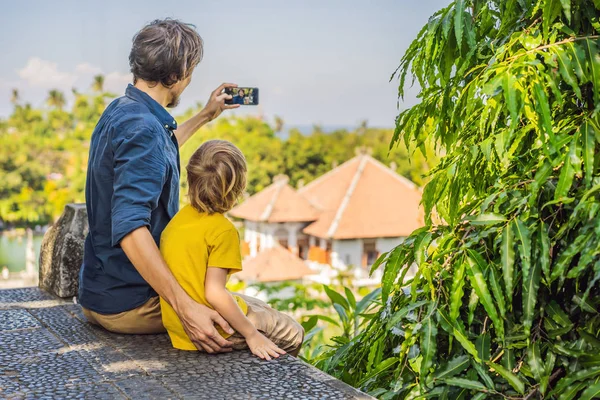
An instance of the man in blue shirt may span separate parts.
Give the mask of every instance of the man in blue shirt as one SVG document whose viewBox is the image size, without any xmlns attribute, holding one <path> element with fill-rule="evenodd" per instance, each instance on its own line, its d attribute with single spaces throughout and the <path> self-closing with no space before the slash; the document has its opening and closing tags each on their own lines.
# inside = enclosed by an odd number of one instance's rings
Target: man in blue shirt
<svg viewBox="0 0 600 400">
<path fill-rule="evenodd" d="M 152 22 L 135 35 L 129 60 L 135 83 L 127 87 L 125 95 L 110 104 L 101 117 L 92 135 L 86 185 L 86 201 L 90 231 L 85 242 L 84 259 L 80 275 L 79 300 L 88 321 L 115 332 L 140 334 L 163 332 L 158 295 L 173 306 L 191 339 L 197 347 L 211 353 L 230 350 L 230 343 L 221 337 L 215 328 L 215 322 L 226 331 L 233 331 L 218 313 L 192 300 L 176 281 L 162 257 L 158 247 L 162 231 L 178 210 L 179 196 L 179 147 L 202 126 L 217 117 L 224 110 L 240 106 L 223 104 L 231 96 L 223 93 L 224 89 L 237 87 L 233 84 L 223 84 L 214 91 L 204 109 L 180 126 L 164 108 L 177 106 L 180 95 L 189 84 L 193 70 L 202 58 L 203 41 L 193 27 L 176 20 L 167 19 Z"/>
<path fill-rule="evenodd" d="M 237 104 L 242 105 L 244 104 L 244 99 L 245 95 L 244 91 L 240 89 L 236 95 L 236 96 L 233 97 L 233 104 Z"/>
</svg>

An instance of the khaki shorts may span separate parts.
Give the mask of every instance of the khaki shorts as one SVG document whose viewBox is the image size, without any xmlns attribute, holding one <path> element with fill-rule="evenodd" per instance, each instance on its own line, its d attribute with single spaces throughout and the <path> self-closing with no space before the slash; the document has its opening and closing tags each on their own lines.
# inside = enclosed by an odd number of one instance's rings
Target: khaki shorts
<svg viewBox="0 0 600 400">
<path fill-rule="evenodd" d="M 297 356 L 304 338 L 304 330 L 300 324 L 288 315 L 278 311 L 272 308 L 261 300 L 241 294 L 234 293 L 245 301 L 248 308 L 247 317 L 257 329 L 279 347 L 294 356 Z M 247 349 L 248 347 L 243 336 L 236 332 L 227 340 L 232 341 L 234 349 Z"/>
<path fill-rule="evenodd" d="M 83 312 L 88 321 L 93 324 L 101 326 L 107 330 L 112 332 L 126 334 L 154 334 L 167 332 L 164 327 L 162 321 L 159 297 L 153 297 L 141 306 L 132 310 L 110 315 L 102 314 L 83 308 Z"/>
</svg>

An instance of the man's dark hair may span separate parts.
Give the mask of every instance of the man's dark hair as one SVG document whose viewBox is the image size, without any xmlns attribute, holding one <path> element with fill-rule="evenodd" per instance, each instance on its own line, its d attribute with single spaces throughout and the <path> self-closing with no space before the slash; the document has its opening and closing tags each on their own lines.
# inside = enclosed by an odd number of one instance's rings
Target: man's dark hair
<svg viewBox="0 0 600 400">
<path fill-rule="evenodd" d="M 162 20 L 155 20 L 140 30 L 133 38 L 133 45 L 129 57 L 130 68 L 134 78 L 134 84 L 139 79 L 149 82 L 160 83 L 166 87 L 170 87 L 177 82 L 187 78 L 203 57 L 203 40 L 195 30 L 193 25 L 169 18 Z"/>
</svg>

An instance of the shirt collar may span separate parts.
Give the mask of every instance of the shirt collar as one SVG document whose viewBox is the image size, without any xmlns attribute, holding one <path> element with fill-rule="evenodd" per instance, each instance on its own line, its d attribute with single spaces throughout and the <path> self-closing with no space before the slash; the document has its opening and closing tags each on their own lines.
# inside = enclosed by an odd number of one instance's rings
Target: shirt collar
<svg viewBox="0 0 600 400">
<path fill-rule="evenodd" d="M 177 124 L 176 120 L 172 117 L 170 113 L 165 110 L 166 109 L 153 99 L 146 93 L 137 88 L 131 84 L 128 84 L 126 91 L 126 96 L 147 106 L 153 115 L 156 116 L 161 123 L 166 129 L 173 130 L 177 130 Z"/>
</svg>

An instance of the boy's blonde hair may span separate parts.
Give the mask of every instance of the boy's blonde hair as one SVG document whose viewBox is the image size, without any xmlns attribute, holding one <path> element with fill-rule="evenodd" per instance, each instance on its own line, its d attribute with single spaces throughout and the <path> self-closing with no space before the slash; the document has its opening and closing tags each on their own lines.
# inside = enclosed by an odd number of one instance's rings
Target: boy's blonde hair
<svg viewBox="0 0 600 400">
<path fill-rule="evenodd" d="M 245 157 L 237 147 L 228 141 L 220 140 L 210 140 L 201 145 L 191 157 L 187 166 L 189 192 L 188 193 L 191 204 L 196 210 L 210 214 L 217 213 L 225 213 L 233 208 L 246 187 L 246 173 L 247 169 Z"/>
</svg>

